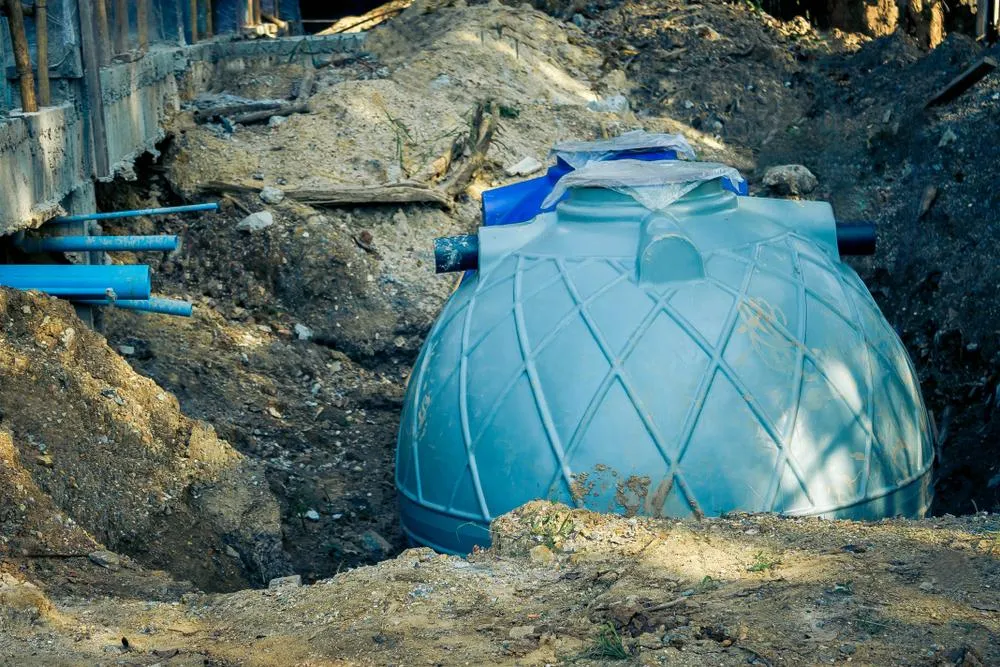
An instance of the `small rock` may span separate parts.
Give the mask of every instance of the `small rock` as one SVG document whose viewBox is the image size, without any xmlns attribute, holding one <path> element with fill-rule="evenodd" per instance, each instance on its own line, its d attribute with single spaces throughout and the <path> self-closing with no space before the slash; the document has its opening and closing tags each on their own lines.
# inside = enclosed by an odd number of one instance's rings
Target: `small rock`
<svg viewBox="0 0 1000 667">
<path fill-rule="evenodd" d="M 136 350 L 134 346 L 128 345 L 119 345 L 118 348 L 119 353 L 124 356 L 131 356 L 135 355 Z"/>
<path fill-rule="evenodd" d="M 447 74 L 442 74 L 431 81 L 430 85 L 431 89 L 438 90 L 450 86 L 452 82 L 450 78 Z"/>
<path fill-rule="evenodd" d="M 590 22 L 580 13 L 575 13 L 572 17 L 572 23 L 581 29 L 585 29 Z"/>
<path fill-rule="evenodd" d="M 601 84 L 608 93 L 615 93 L 626 94 L 631 88 L 626 72 L 621 69 L 615 69 L 610 71 L 599 80 Z"/>
<path fill-rule="evenodd" d="M 763 185 L 779 194 L 790 194 L 794 195 L 807 194 L 813 191 L 818 186 L 818 180 L 812 172 L 803 165 L 794 164 L 770 167 L 766 170 L 763 177 Z"/>
<path fill-rule="evenodd" d="M 532 561 L 538 563 L 551 563 L 555 558 L 555 556 L 551 550 L 545 545 L 538 545 L 529 550 L 529 556 Z"/>
<path fill-rule="evenodd" d="M 275 116 L 271 116 L 268 121 L 268 126 L 272 128 L 277 127 L 284 123 L 289 119 L 285 116 Z"/>
<path fill-rule="evenodd" d="M 69 346 L 75 338 L 76 334 L 75 329 L 71 328 L 67 328 L 61 336 L 61 341 L 64 346 L 69 347 Z"/>
<path fill-rule="evenodd" d="M 518 162 L 505 168 L 505 173 L 509 176 L 526 176 L 534 173 L 542 169 L 544 165 L 532 156 L 526 156 Z"/>
<path fill-rule="evenodd" d="M 309 509 L 305 514 L 305 518 L 311 521 L 317 522 L 320 520 L 320 516 L 318 512 L 314 509 Z"/>
<path fill-rule="evenodd" d="M 628 100 L 624 95 L 619 94 L 589 102 L 587 108 L 592 111 L 597 112 L 621 113 L 629 110 L 630 106 Z"/>
<path fill-rule="evenodd" d="M 360 540 L 363 547 L 371 558 L 378 560 L 383 560 L 388 557 L 392 550 L 392 546 L 383 536 L 372 530 L 367 530 L 361 536 Z"/>
<path fill-rule="evenodd" d="M 23 314 L 28 315 L 32 313 L 31 307 L 28 305 L 23 305 L 21 309 Z"/>
<path fill-rule="evenodd" d="M 54 464 L 52 456 L 47 454 L 36 455 L 36 461 L 41 465 L 45 467 L 52 468 Z"/>
<path fill-rule="evenodd" d="M 263 172 L 256 172 L 252 174 L 252 178 L 255 180 L 259 181 L 263 181 L 264 180 L 264 176 Z"/>
<path fill-rule="evenodd" d="M 278 204 L 284 199 L 285 195 L 283 191 L 278 188 L 271 186 L 265 186 L 259 194 L 260 199 L 266 203 L 272 205 Z"/>
<path fill-rule="evenodd" d="M 856 646 L 853 644 L 846 643 L 839 646 L 839 651 L 843 654 L 848 655 L 853 655 L 856 651 Z"/>
<path fill-rule="evenodd" d="M 293 575 L 271 579 L 268 584 L 268 589 L 272 590 L 277 589 L 301 587 L 302 583 L 301 575 Z"/>
<path fill-rule="evenodd" d="M 639 646 L 646 649 L 658 649 L 662 647 L 663 643 L 662 638 L 653 633 L 642 633 L 638 638 Z"/>
<path fill-rule="evenodd" d="M 407 594 L 414 599 L 420 599 L 428 597 L 434 590 L 433 586 L 425 584 L 418 584 Z"/>
<path fill-rule="evenodd" d="M 398 210 L 392 217 L 392 221 L 397 228 L 397 231 L 404 233 L 410 230 L 409 229 L 408 218 L 404 211 Z"/>
<path fill-rule="evenodd" d="M 530 638 L 535 632 L 535 626 L 515 626 L 511 628 L 508 634 L 511 639 L 518 640 L 522 640 Z"/>
<path fill-rule="evenodd" d="M 933 582 L 929 581 L 925 581 L 920 583 L 918 587 L 921 591 L 926 592 L 931 592 L 934 590 L 934 586 Z"/>
<path fill-rule="evenodd" d="M 943 134 L 938 144 L 938 147 L 941 148 L 945 147 L 954 142 L 958 140 L 958 136 L 956 134 L 951 128 L 947 128 Z"/>
<path fill-rule="evenodd" d="M 273 215 L 268 211 L 262 211 L 252 214 L 246 217 L 237 225 L 236 229 L 241 231 L 256 232 L 268 228 L 274 224 Z"/>
<path fill-rule="evenodd" d="M 696 32 L 699 37 L 708 41 L 717 41 L 721 35 L 710 26 L 706 24 L 703 24 L 696 27 Z"/>
<path fill-rule="evenodd" d="M 227 545 L 225 548 L 226 555 L 232 558 L 237 559 L 241 559 L 239 552 L 235 550 L 232 546 Z"/>
<path fill-rule="evenodd" d="M 294 324 L 294 330 L 296 337 L 300 340 L 305 340 L 307 341 L 313 338 L 314 333 L 309 327 L 300 323 Z"/>
<path fill-rule="evenodd" d="M 121 566 L 121 558 L 118 554 L 105 550 L 100 550 L 90 553 L 88 556 L 89 560 L 95 564 L 110 570 L 115 571 L 119 570 Z"/>
</svg>

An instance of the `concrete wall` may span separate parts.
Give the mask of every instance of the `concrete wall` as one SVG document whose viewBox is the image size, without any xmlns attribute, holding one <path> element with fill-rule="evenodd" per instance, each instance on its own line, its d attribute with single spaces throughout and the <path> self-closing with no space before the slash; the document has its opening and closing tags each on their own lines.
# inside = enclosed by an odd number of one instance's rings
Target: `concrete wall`
<svg viewBox="0 0 1000 667">
<path fill-rule="evenodd" d="M 182 98 L 209 89 L 216 74 L 232 65 L 239 67 L 259 66 L 267 61 L 311 58 L 318 65 L 334 53 L 361 50 L 364 37 L 361 33 L 338 36 L 285 38 L 281 39 L 206 42 L 184 47 L 157 46 L 136 61 L 111 65 L 100 69 L 101 104 L 107 142 L 95 141 L 80 80 L 66 103 L 31 114 L 0 113 L 0 235 L 35 227 L 66 209 L 66 197 L 75 196 L 93 181 L 95 151 L 105 151 L 111 168 L 108 174 L 95 174 L 103 180 L 119 176 L 134 179 L 133 162 L 145 152 L 155 151 L 155 144 L 164 136 L 163 124 L 168 114 L 178 109 Z"/>
<path fill-rule="evenodd" d="M 59 212 L 62 201 L 69 195 L 90 182 L 90 158 L 85 138 L 83 117 L 71 104 L 66 104 L 56 107 L 48 107 L 31 114 L 13 114 L 5 119 L 0 119 L 0 232 L 5 234 L 20 229 L 37 226 Z"/>
<path fill-rule="evenodd" d="M 145 152 L 155 150 L 155 144 L 163 137 L 162 122 L 168 113 L 179 109 L 178 77 L 183 76 L 188 64 L 184 49 L 155 49 L 137 61 L 102 68 L 100 74 L 104 120 L 107 136 L 107 151 L 112 176 L 118 175 L 133 179 L 132 165 L 137 157 Z"/>
</svg>

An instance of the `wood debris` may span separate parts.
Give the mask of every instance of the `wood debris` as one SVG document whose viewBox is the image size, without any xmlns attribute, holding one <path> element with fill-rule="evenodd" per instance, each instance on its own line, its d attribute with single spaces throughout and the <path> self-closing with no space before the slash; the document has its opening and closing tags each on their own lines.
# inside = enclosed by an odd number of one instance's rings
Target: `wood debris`
<svg viewBox="0 0 1000 667">
<path fill-rule="evenodd" d="M 930 99 L 925 105 L 925 109 L 947 103 L 955 99 L 997 68 L 997 61 L 985 55 L 956 77 Z"/>
</svg>

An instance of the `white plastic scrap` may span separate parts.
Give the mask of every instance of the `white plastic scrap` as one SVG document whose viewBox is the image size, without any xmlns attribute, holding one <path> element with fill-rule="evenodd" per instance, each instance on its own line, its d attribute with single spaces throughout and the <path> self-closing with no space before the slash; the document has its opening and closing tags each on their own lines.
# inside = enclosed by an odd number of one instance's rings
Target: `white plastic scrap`
<svg viewBox="0 0 1000 667">
<path fill-rule="evenodd" d="M 664 209 L 703 183 L 722 178 L 736 185 L 745 181 L 736 168 L 716 163 L 666 160 L 662 161 L 625 160 L 592 162 L 566 174 L 560 179 L 542 204 L 543 209 L 555 205 L 570 188 L 605 188 L 627 195 L 652 211 Z"/>
<path fill-rule="evenodd" d="M 556 144 L 550 154 L 561 159 L 574 168 L 579 168 L 590 162 L 601 161 L 612 155 L 623 152 L 647 149 L 673 150 L 681 157 L 693 160 L 696 156 L 694 150 L 685 138 L 678 134 L 648 133 L 642 130 L 635 130 L 611 139 L 594 141 L 570 141 Z"/>
</svg>

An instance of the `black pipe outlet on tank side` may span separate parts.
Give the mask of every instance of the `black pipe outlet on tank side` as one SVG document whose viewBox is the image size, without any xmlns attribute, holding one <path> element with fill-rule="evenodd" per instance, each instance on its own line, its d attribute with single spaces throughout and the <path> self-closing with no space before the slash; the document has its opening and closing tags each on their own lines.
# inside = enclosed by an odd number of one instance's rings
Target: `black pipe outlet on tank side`
<svg viewBox="0 0 1000 667">
<path fill-rule="evenodd" d="M 876 239 L 875 224 L 868 222 L 837 222 L 836 230 L 838 250 L 840 254 L 849 256 L 874 255 L 876 250 Z"/>
</svg>

